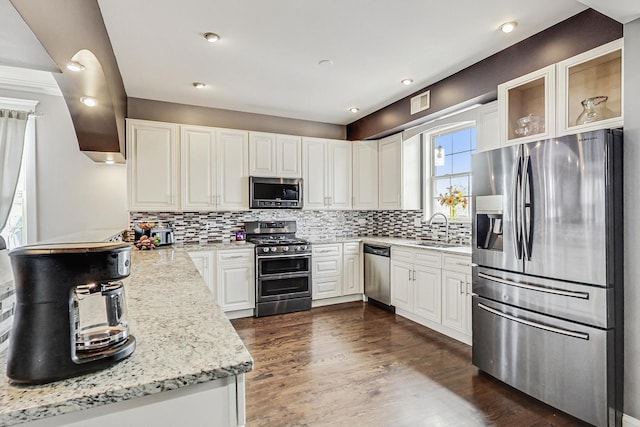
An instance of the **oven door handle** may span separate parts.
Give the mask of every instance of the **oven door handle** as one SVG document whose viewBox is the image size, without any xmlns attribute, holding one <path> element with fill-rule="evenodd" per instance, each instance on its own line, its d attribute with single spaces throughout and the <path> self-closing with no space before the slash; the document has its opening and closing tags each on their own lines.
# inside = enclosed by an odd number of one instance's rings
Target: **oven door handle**
<svg viewBox="0 0 640 427">
<path fill-rule="evenodd" d="M 524 319 L 513 316 L 498 310 L 492 308 L 485 305 L 481 303 L 477 303 L 478 308 L 479 308 L 496 315 L 507 319 L 512 321 L 544 330 L 550 332 L 557 333 L 563 335 L 581 339 L 585 340 L 589 340 L 589 334 L 572 331 Z"/>
<path fill-rule="evenodd" d="M 274 255 L 262 256 L 258 255 L 257 254 L 256 259 L 260 260 L 271 259 L 292 258 L 311 258 L 311 254 L 288 254 L 286 255 Z"/>
</svg>

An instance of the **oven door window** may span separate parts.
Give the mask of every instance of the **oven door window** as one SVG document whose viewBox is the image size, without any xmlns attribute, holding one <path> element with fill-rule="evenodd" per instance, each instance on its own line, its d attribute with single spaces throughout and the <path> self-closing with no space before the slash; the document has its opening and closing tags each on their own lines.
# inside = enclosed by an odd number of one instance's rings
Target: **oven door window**
<svg viewBox="0 0 640 427">
<path fill-rule="evenodd" d="M 303 296 L 308 296 L 310 293 L 310 284 L 309 277 L 305 275 L 306 276 L 281 278 L 273 279 L 261 279 L 258 283 L 258 296 L 259 300 L 280 299 L 291 298 Z"/>
<path fill-rule="evenodd" d="M 262 277 L 272 275 L 277 275 L 291 273 L 302 273 L 310 271 L 310 257 L 271 257 L 257 260 L 259 264 L 258 268 L 259 276 Z"/>
</svg>

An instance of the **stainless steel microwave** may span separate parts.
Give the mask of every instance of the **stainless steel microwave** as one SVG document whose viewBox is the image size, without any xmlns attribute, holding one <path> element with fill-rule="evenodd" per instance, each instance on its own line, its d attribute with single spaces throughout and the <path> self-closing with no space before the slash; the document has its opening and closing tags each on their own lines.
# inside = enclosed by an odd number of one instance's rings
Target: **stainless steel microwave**
<svg viewBox="0 0 640 427">
<path fill-rule="evenodd" d="M 261 177 L 249 176 L 249 186 L 250 208 L 282 208 L 301 209 L 303 204 L 302 179 L 296 178 L 283 178 Z"/>
</svg>

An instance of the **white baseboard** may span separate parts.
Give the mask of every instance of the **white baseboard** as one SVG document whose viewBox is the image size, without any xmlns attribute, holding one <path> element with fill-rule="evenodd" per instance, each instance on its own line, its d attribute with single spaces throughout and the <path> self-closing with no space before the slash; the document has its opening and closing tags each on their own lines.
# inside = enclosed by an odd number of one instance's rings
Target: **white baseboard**
<svg viewBox="0 0 640 427">
<path fill-rule="evenodd" d="M 254 309 L 244 309 L 246 310 L 242 310 L 230 311 L 225 313 L 228 319 L 235 319 L 247 317 L 253 317 L 254 315 Z"/>
<path fill-rule="evenodd" d="M 622 426 L 625 427 L 640 427 L 640 420 L 632 417 L 628 415 L 624 414 L 622 420 Z"/>
</svg>

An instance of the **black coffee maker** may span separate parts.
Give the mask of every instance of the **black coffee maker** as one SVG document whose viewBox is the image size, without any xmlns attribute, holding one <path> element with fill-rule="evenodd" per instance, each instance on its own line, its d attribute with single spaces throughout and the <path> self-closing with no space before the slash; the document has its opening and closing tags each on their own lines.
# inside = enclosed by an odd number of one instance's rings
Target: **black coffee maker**
<svg viewBox="0 0 640 427">
<path fill-rule="evenodd" d="M 131 355 L 136 347 L 135 339 L 129 332 L 126 317 L 126 305 L 122 283 L 118 280 L 130 275 L 131 246 L 125 243 L 98 243 L 34 245 L 16 248 L 9 253 L 15 280 L 17 301 L 11 333 L 7 363 L 7 376 L 13 383 L 28 384 L 41 384 L 103 369 Z"/>
</svg>

